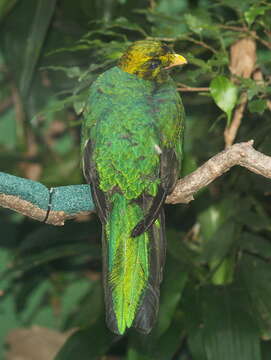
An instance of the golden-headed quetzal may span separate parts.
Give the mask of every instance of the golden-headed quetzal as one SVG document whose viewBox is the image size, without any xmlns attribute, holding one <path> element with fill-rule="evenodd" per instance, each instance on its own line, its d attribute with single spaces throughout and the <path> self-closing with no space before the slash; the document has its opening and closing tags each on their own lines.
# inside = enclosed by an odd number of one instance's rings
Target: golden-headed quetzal
<svg viewBox="0 0 271 360">
<path fill-rule="evenodd" d="M 173 52 L 167 45 L 155 40 L 142 40 L 132 44 L 119 60 L 118 65 L 102 73 L 91 86 L 85 113 L 82 133 L 83 163 L 85 177 L 91 186 L 92 194 L 103 229 L 103 273 L 106 310 L 106 321 L 109 328 L 117 334 L 123 334 L 127 328 L 134 327 L 140 332 L 149 333 L 153 326 L 158 314 L 160 286 L 165 259 L 166 245 L 163 204 L 167 195 L 173 190 L 179 175 L 182 155 L 182 145 L 184 112 L 181 100 L 173 82 L 168 73 L 168 68 L 186 63 L 185 58 Z"/>
</svg>

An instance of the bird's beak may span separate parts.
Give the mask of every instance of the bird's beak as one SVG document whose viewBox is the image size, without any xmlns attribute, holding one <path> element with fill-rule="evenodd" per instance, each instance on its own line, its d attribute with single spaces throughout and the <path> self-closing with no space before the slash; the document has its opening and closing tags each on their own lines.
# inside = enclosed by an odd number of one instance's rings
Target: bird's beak
<svg viewBox="0 0 271 360">
<path fill-rule="evenodd" d="M 187 64 L 187 60 L 181 55 L 177 54 L 173 54 L 172 57 L 172 59 L 170 65 L 165 69 L 169 69 L 176 66 Z"/>
</svg>

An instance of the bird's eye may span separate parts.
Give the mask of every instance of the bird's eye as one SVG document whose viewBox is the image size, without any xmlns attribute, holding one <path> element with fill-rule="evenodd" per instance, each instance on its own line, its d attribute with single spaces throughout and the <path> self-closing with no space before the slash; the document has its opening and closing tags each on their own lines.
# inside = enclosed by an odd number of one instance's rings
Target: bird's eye
<svg viewBox="0 0 271 360">
<path fill-rule="evenodd" d="M 150 63 L 150 69 L 154 69 L 158 67 L 160 64 L 161 66 L 161 60 L 157 59 L 156 60 L 152 60 Z"/>
</svg>

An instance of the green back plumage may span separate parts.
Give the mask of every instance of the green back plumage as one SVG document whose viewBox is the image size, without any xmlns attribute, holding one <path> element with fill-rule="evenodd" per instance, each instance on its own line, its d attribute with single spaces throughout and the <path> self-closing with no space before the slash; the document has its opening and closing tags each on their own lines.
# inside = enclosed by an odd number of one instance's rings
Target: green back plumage
<svg viewBox="0 0 271 360">
<path fill-rule="evenodd" d="M 108 191 L 117 184 L 124 193 L 126 197 L 132 199 L 138 197 L 144 190 L 153 195 L 158 191 L 156 185 L 160 183 L 159 171 L 160 163 L 160 152 L 158 146 L 170 147 L 175 146 L 180 158 L 180 137 L 183 126 L 180 121 L 183 110 L 179 96 L 171 79 L 157 87 L 156 83 L 138 78 L 115 67 L 101 75 L 93 85 L 92 84 L 83 135 L 86 140 L 90 137 L 95 144 L 94 154 L 100 179 L 100 186 L 103 191 Z"/>
<path fill-rule="evenodd" d="M 98 77 L 91 87 L 83 130 L 84 170 L 86 178 L 92 185 L 93 195 L 99 215 L 103 223 L 104 284 L 107 319 L 108 326 L 115 332 L 122 334 L 127 328 L 134 326 L 144 332 L 150 332 L 158 312 L 159 291 L 165 254 L 165 243 L 162 211 L 160 207 L 166 194 L 170 192 L 178 177 L 181 158 L 181 148 L 183 129 L 183 109 L 179 96 L 171 79 L 167 76 L 162 83 L 145 80 L 114 67 Z M 135 237 L 131 235 L 132 231 L 139 222 L 143 222 L 155 206 L 156 200 L 159 208 L 150 224 L 149 229 Z"/>
</svg>

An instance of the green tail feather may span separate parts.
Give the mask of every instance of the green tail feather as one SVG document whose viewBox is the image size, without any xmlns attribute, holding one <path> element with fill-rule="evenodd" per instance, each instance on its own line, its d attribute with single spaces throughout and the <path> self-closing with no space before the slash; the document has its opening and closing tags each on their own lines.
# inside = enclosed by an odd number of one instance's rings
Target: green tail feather
<svg viewBox="0 0 271 360">
<path fill-rule="evenodd" d="M 139 205 L 126 199 L 122 194 L 115 194 L 112 198 L 112 210 L 108 217 L 108 223 L 104 226 L 103 241 L 103 249 L 104 257 L 103 266 L 106 312 L 106 319 L 108 327 L 114 332 L 118 334 L 123 334 L 127 328 L 134 327 L 139 331 L 146 334 L 150 332 L 153 327 L 157 317 L 159 305 L 160 284 L 162 280 L 162 273 L 165 260 L 166 246 L 166 241 L 164 227 L 164 214 L 162 208 L 158 218 L 149 230 L 141 235 L 136 237 L 131 237 L 131 232 L 134 227 L 143 217 L 143 212 Z"/>
<path fill-rule="evenodd" d="M 123 195 L 115 194 L 113 200 L 113 208 L 106 226 L 107 250 L 108 262 L 107 277 L 108 285 L 111 295 L 111 304 L 117 327 L 118 333 L 123 334 L 127 328 L 131 327 L 135 318 L 140 302 L 143 293 L 147 285 L 149 274 L 148 250 L 149 246 L 149 235 L 145 233 L 135 238 L 131 237 L 132 228 L 142 219 L 143 214 L 141 209 L 137 204 L 129 202 Z"/>
</svg>

